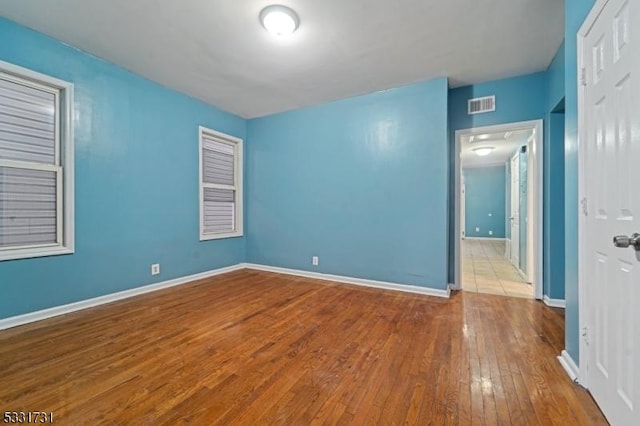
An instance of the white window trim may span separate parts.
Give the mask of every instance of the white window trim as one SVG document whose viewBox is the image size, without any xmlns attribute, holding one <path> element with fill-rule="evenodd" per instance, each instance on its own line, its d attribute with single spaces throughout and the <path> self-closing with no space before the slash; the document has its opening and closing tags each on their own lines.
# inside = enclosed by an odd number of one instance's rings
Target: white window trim
<svg viewBox="0 0 640 426">
<path fill-rule="evenodd" d="M 61 133 L 56 132 L 56 141 L 55 152 L 57 165 L 50 165 L 4 160 L 0 160 L 0 165 L 8 167 L 15 167 L 54 171 L 63 178 L 57 180 L 58 184 L 57 216 L 58 232 L 58 240 L 57 244 L 35 245 L 0 248 L 0 261 L 68 254 L 74 253 L 75 249 L 74 214 L 74 145 L 73 120 L 74 84 L 9 63 L 0 60 L 0 73 L 23 81 L 27 80 L 34 86 L 51 92 L 53 88 L 56 93 L 56 99 L 59 106 L 59 112 L 56 116 L 56 122 Z M 61 101 L 57 95 L 58 91 L 65 97 Z"/>
<path fill-rule="evenodd" d="M 200 241 L 205 241 L 218 239 L 239 237 L 243 236 L 243 140 L 239 138 L 217 131 L 199 125 L 199 227 Z M 234 144 L 234 178 L 235 186 L 205 183 L 203 179 L 203 137 L 205 134 L 220 139 L 225 142 Z M 204 234 L 204 188 L 232 189 L 235 190 L 236 195 L 234 224 L 236 229 L 232 232 Z"/>
</svg>

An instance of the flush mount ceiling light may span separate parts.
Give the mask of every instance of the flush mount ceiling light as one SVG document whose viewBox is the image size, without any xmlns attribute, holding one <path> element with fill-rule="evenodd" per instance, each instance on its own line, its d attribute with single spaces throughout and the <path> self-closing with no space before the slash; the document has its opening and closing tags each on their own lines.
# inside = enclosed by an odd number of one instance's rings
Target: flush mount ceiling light
<svg viewBox="0 0 640 426">
<path fill-rule="evenodd" d="M 473 151 L 479 156 L 486 156 L 490 154 L 494 149 L 494 147 L 481 147 L 477 148 L 474 148 Z"/>
<path fill-rule="evenodd" d="M 279 5 L 272 5 L 264 8 L 260 14 L 260 20 L 265 29 L 276 36 L 287 36 L 293 33 L 299 26 L 299 19 L 296 13 L 291 9 L 285 6 Z"/>
</svg>

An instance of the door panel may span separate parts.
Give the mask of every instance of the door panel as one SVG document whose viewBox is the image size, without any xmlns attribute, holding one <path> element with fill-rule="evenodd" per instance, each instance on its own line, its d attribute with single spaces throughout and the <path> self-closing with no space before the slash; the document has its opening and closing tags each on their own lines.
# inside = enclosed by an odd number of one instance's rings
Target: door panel
<svg viewBox="0 0 640 426">
<path fill-rule="evenodd" d="M 630 248 L 615 248 L 612 242 L 613 236 L 640 233 L 640 194 L 636 169 L 640 162 L 640 87 L 638 83 L 640 64 L 638 26 L 632 27 L 630 22 L 640 23 L 640 1 L 610 0 L 584 39 L 583 55 L 586 67 L 587 84 L 584 94 L 584 140 L 580 142 L 584 155 L 584 190 L 588 205 L 585 229 L 585 276 L 581 278 L 585 291 L 589 335 L 586 358 L 589 389 L 611 423 L 615 425 L 635 425 L 640 415 L 640 369 L 637 365 L 640 355 L 640 252 Z"/>
</svg>

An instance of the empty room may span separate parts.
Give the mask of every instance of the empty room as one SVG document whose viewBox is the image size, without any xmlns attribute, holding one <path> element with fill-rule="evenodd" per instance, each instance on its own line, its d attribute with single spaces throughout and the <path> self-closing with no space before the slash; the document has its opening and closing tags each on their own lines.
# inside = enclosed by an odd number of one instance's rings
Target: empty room
<svg viewBox="0 0 640 426">
<path fill-rule="evenodd" d="M 113 424 L 568 425 L 636 425 L 640 406 L 640 317 L 640 196 L 633 186 L 633 167 L 640 163 L 640 55 L 640 2 L 633 0 L 400 0 L 300 1 L 0 0 L 0 415 L 3 423 Z"/>
</svg>

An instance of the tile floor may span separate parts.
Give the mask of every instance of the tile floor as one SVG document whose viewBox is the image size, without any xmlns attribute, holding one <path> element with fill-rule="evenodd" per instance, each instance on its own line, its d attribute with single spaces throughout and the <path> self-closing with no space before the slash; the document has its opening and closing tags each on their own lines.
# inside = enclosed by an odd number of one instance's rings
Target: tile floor
<svg viewBox="0 0 640 426">
<path fill-rule="evenodd" d="M 505 249 L 505 240 L 494 241 L 488 240 L 474 240 L 464 239 L 462 243 L 462 290 L 467 291 L 525 298 L 533 298 L 533 286 L 525 282 L 515 267 L 504 257 Z"/>
</svg>

